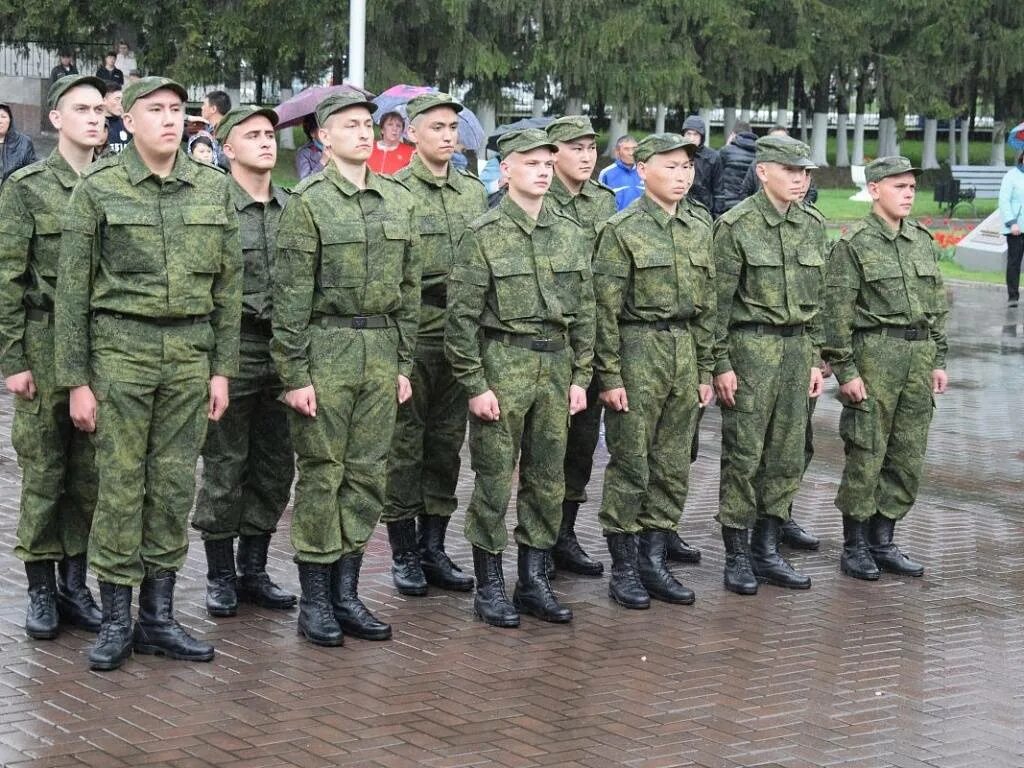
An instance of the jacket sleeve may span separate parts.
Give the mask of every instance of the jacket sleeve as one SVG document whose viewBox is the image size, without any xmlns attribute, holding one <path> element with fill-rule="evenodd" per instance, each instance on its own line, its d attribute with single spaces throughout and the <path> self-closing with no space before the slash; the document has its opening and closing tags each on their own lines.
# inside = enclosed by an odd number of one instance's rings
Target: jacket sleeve
<svg viewBox="0 0 1024 768">
<path fill-rule="evenodd" d="M 232 377 L 237 375 L 239 366 L 239 345 L 242 293 L 243 263 L 240 240 L 238 217 L 225 186 L 224 202 L 227 224 L 222 230 L 221 243 L 221 269 L 213 281 L 212 294 L 214 308 L 210 319 L 215 337 L 215 347 L 211 355 L 211 374 Z"/>
<path fill-rule="evenodd" d="M 90 313 L 92 286 L 100 250 L 100 227 L 102 215 L 93 198 L 94 192 L 87 178 L 78 183 L 71 197 L 69 211 L 64 221 L 55 298 L 55 366 L 58 385 L 70 388 L 90 384 L 90 358 L 91 354 Z"/>
<path fill-rule="evenodd" d="M 1024 201 L 1014 201 L 1016 186 L 1013 175 L 1020 172 L 1014 168 L 1005 174 L 1001 182 L 998 202 L 1001 222 L 1008 229 L 1015 224 L 1022 224 L 1018 220 L 1019 212 L 1024 205 Z"/>
<path fill-rule="evenodd" d="M 693 322 L 693 332 L 696 359 L 700 384 L 710 384 L 713 376 L 715 364 L 714 350 L 716 326 L 718 321 L 717 312 L 717 277 L 713 259 L 711 259 L 711 268 L 707 271 L 697 268 L 704 280 L 703 291 L 703 306 L 699 308 Z M 709 237 L 705 241 L 709 250 L 711 249 L 711 241 Z"/>
<path fill-rule="evenodd" d="M 854 359 L 852 338 L 860 278 L 854 249 L 845 241 L 841 240 L 833 246 L 827 265 L 824 305 L 819 315 L 823 317 L 825 342 L 822 351 L 822 359 L 831 365 L 839 384 L 846 384 L 860 375 Z"/>
<path fill-rule="evenodd" d="M 403 272 L 400 286 L 401 304 L 395 315 L 399 335 L 398 358 L 398 373 L 408 378 L 411 377 L 414 364 L 414 357 L 419 325 L 422 265 L 420 255 L 420 249 L 416 247 L 418 239 L 417 229 L 412 219 L 413 203 L 411 195 L 408 208 L 410 215 L 410 238 L 406 243 L 403 259 Z"/>
<path fill-rule="evenodd" d="M 937 308 L 934 313 L 929 313 L 929 318 L 930 337 L 936 345 L 936 354 L 933 368 L 945 370 L 948 350 L 948 342 L 946 330 L 946 324 L 949 312 L 948 302 L 942 277 L 941 270 L 937 268 L 935 276 L 936 282 L 934 299 L 934 304 Z M 940 255 L 933 240 L 931 244 L 933 257 L 937 263 L 940 259 Z"/>
<path fill-rule="evenodd" d="M 594 350 L 595 346 L 595 299 L 593 274 L 589 265 L 583 272 L 580 288 L 579 308 L 571 320 L 568 329 L 570 342 L 573 352 L 573 361 L 571 383 L 586 389 L 589 385 L 593 375 Z"/>
<path fill-rule="evenodd" d="M 277 250 L 274 264 L 271 354 L 286 390 L 300 389 L 311 385 L 308 356 L 309 332 L 315 289 L 315 274 L 319 255 L 317 230 L 304 200 L 298 195 L 293 195 L 286 205 L 280 221 L 276 245 Z"/>
<path fill-rule="evenodd" d="M 24 350 L 23 341 L 25 328 L 24 287 L 22 280 L 28 270 L 32 238 L 34 230 L 33 219 L 26 207 L 20 193 L 20 186 L 15 182 L 7 182 L 0 193 L 0 371 L 4 377 L 30 370 Z"/>
<path fill-rule="evenodd" d="M 593 263 L 596 306 L 595 370 L 602 391 L 624 387 L 621 370 L 620 347 L 621 343 L 618 319 L 623 307 L 631 270 L 631 259 L 620 243 L 613 226 L 604 226 L 597 242 L 595 259 Z"/>
<path fill-rule="evenodd" d="M 735 240 L 731 226 L 719 221 L 713 229 L 713 253 L 716 273 L 715 284 L 717 290 L 716 317 L 714 324 L 714 334 L 713 353 L 714 363 L 713 374 L 718 375 L 732 370 L 728 345 L 729 327 L 734 297 L 738 287 L 743 263 L 743 255 Z"/>
<path fill-rule="evenodd" d="M 461 384 L 470 398 L 483 394 L 490 388 L 483 367 L 479 336 L 479 321 L 485 307 L 486 297 L 490 281 L 490 272 L 480 246 L 477 233 L 468 228 L 462 235 L 456 253 L 448 284 L 448 309 L 446 319 L 444 345 L 445 353 L 456 378 Z"/>
</svg>

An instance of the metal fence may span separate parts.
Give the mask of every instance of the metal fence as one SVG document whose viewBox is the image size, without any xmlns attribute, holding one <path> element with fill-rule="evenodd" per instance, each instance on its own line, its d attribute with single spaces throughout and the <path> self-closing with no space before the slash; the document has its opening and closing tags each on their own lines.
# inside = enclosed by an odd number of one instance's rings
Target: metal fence
<svg viewBox="0 0 1024 768">
<path fill-rule="evenodd" d="M 115 47 L 111 42 L 77 42 L 63 43 L 39 41 L 27 41 L 23 42 L 0 44 L 0 76 L 29 77 L 48 79 L 53 68 L 60 63 L 59 51 L 64 48 L 71 49 L 75 54 L 73 60 L 79 71 L 84 74 L 95 72 L 103 63 L 104 54 Z"/>
</svg>

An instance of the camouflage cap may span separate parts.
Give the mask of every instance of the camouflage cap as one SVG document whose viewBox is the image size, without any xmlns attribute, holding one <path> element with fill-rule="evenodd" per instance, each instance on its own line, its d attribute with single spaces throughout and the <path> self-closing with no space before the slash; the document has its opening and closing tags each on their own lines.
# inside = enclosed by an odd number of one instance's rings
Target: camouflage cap
<svg viewBox="0 0 1024 768">
<path fill-rule="evenodd" d="M 698 143 L 679 134 L 673 133 L 656 133 L 644 137 L 637 145 L 634 155 L 635 160 L 639 162 L 647 162 L 653 155 L 660 154 L 684 148 L 692 156 L 699 147 Z"/>
<path fill-rule="evenodd" d="M 546 132 L 549 139 L 555 142 L 568 142 L 587 137 L 593 137 L 597 135 L 588 117 L 580 115 L 570 115 L 561 117 L 553 121 L 546 126 Z"/>
<path fill-rule="evenodd" d="M 226 140 L 232 129 L 236 126 L 257 115 L 262 115 L 270 121 L 272 126 L 276 126 L 279 119 L 277 113 L 269 107 L 259 107 L 255 105 L 234 107 L 225 115 L 215 128 L 214 135 L 217 140 L 222 143 Z"/>
<path fill-rule="evenodd" d="M 557 152 L 557 146 L 551 142 L 544 130 L 536 128 L 520 130 L 510 131 L 502 135 L 497 141 L 498 148 L 502 158 L 506 158 L 513 153 L 524 153 L 540 148 L 546 148 Z"/>
<path fill-rule="evenodd" d="M 78 74 L 76 75 L 67 75 L 56 80 L 50 87 L 47 94 L 47 103 L 50 110 L 55 109 L 58 101 L 62 95 L 72 88 L 81 85 L 87 85 L 93 87 L 99 92 L 102 97 L 105 93 L 105 82 L 98 77 Z"/>
<path fill-rule="evenodd" d="M 159 90 L 166 89 L 170 90 L 179 96 L 183 102 L 188 100 L 188 93 L 182 85 L 168 78 L 152 76 L 140 79 L 125 86 L 122 92 L 122 105 L 124 112 L 128 112 L 137 100 L 153 93 Z"/>
<path fill-rule="evenodd" d="M 369 110 L 371 116 L 377 109 L 377 105 L 370 101 L 362 94 L 358 92 L 344 92 L 330 95 L 319 102 L 316 108 L 315 113 L 318 124 L 323 126 L 328 117 L 337 112 L 351 107 L 362 106 Z"/>
<path fill-rule="evenodd" d="M 441 92 L 432 92 L 417 96 L 410 100 L 406 106 L 406 112 L 409 120 L 411 121 L 418 116 L 432 109 L 439 107 L 446 107 L 451 109 L 458 113 L 464 109 L 463 105 L 457 101 L 449 94 Z"/>
<path fill-rule="evenodd" d="M 810 147 L 803 142 L 789 136 L 766 136 L 757 139 L 755 146 L 755 163 L 777 163 L 782 165 L 809 168 L 817 168 L 810 157 Z"/>
<path fill-rule="evenodd" d="M 922 172 L 920 168 L 914 167 L 909 159 L 903 156 L 888 156 L 878 158 L 867 164 L 865 168 L 865 178 L 868 183 L 877 182 L 887 177 L 907 173 L 911 173 L 917 176 Z"/>
</svg>

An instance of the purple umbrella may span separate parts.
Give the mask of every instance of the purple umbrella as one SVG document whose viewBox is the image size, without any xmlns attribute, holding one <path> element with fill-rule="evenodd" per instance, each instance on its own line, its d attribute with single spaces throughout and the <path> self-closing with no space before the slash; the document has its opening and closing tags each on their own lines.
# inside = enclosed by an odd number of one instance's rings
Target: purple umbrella
<svg viewBox="0 0 1024 768">
<path fill-rule="evenodd" d="M 437 88 L 425 86 L 416 86 L 404 84 L 399 84 L 389 88 L 372 100 L 378 105 L 378 109 L 374 116 L 377 123 L 386 113 L 397 112 L 407 122 L 406 104 L 413 98 L 424 93 L 438 92 Z M 485 139 L 483 129 L 476 115 L 469 108 L 464 108 L 459 114 L 459 141 L 470 150 L 479 151 L 483 146 Z"/>
<path fill-rule="evenodd" d="M 1024 121 L 1012 129 L 1008 134 L 1007 141 L 1009 146 L 1017 153 L 1024 151 Z"/>
<path fill-rule="evenodd" d="M 279 105 L 275 109 L 279 119 L 277 130 L 296 125 L 301 124 L 306 116 L 314 113 L 317 106 L 327 96 L 338 93 L 358 93 L 369 99 L 373 97 L 372 93 L 363 89 L 345 83 L 340 85 L 324 86 L 310 86 Z"/>
</svg>

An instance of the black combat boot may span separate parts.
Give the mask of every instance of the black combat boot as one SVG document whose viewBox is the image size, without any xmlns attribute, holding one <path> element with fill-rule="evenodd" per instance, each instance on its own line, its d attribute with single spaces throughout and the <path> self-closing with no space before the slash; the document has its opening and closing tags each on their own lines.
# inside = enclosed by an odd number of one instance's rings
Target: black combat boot
<svg viewBox="0 0 1024 768">
<path fill-rule="evenodd" d="M 361 601 L 358 596 L 358 582 L 364 553 L 358 552 L 341 557 L 335 564 L 332 574 L 331 595 L 335 616 L 344 633 L 364 640 L 389 640 L 392 635 L 391 626 L 378 620 Z"/>
<path fill-rule="evenodd" d="M 31 639 L 54 639 L 58 634 L 59 617 L 56 601 L 56 584 L 54 572 L 55 561 L 49 560 L 24 562 L 27 579 L 29 600 L 26 612 L 25 632 Z"/>
<path fill-rule="evenodd" d="M 240 575 L 236 587 L 237 596 L 239 601 L 270 609 L 285 610 L 293 608 L 297 602 L 297 596 L 282 589 L 271 580 L 266 570 L 271 534 L 260 535 L 244 535 L 239 538 L 237 557 L 237 564 Z"/>
<path fill-rule="evenodd" d="M 668 531 L 666 537 L 666 556 L 669 561 L 684 564 L 699 564 L 701 560 L 701 551 L 697 548 L 690 545 L 681 538 L 677 531 Z"/>
<path fill-rule="evenodd" d="M 386 523 L 393 562 L 391 571 L 394 584 L 399 593 L 408 596 L 422 596 L 427 594 L 428 584 L 421 563 L 417 542 L 416 523 L 414 519 Z"/>
<path fill-rule="evenodd" d="M 236 590 L 236 577 L 234 554 L 234 538 L 214 539 L 203 540 L 207 563 L 207 584 L 205 604 L 209 614 L 214 617 L 230 617 L 236 615 L 238 602 Z"/>
<path fill-rule="evenodd" d="M 923 565 L 909 559 L 893 541 L 895 521 L 879 513 L 875 513 L 868 521 L 868 540 L 872 557 L 880 570 L 901 575 L 916 577 L 923 576 L 925 569 Z"/>
<path fill-rule="evenodd" d="M 193 637 L 174 619 L 173 599 L 176 577 L 175 572 L 163 571 L 151 577 L 144 578 L 140 588 L 138 616 L 134 627 L 133 644 L 135 653 L 161 655 L 180 660 L 209 662 L 214 658 L 214 646 Z"/>
<path fill-rule="evenodd" d="M 331 647 L 343 645 L 343 632 L 335 616 L 331 596 L 331 586 L 334 564 L 320 564 L 299 562 L 298 566 L 301 594 L 297 631 L 315 645 Z"/>
<path fill-rule="evenodd" d="M 66 558 L 58 562 L 57 604 L 60 620 L 90 632 L 99 632 L 102 620 L 102 613 L 95 602 L 86 582 L 87 568 L 85 553 Z"/>
<path fill-rule="evenodd" d="M 677 581 L 667 566 L 666 555 L 666 540 L 667 532 L 659 530 L 644 530 L 639 535 L 638 572 L 640 580 L 650 597 L 666 602 L 683 605 L 691 605 L 695 600 L 695 593 Z"/>
<path fill-rule="evenodd" d="M 748 540 L 748 530 L 741 528 L 734 528 L 722 526 L 722 536 L 726 554 L 724 573 L 724 585 L 727 590 L 743 595 L 755 595 L 758 590 L 758 582 L 751 568 L 750 551 Z"/>
<path fill-rule="evenodd" d="M 566 500 L 562 502 L 562 517 L 556 542 L 552 551 L 551 557 L 556 568 L 586 576 L 600 576 L 603 572 L 603 563 L 595 561 L 584 551 L 579 543 L 574 529 L 580 503 Z"/>
<path fill-rule="evenodd" d="M 496 627 L 511 628 L 518 627 L 520 622 L 518 612 L 506 596 L 501 553 L 493 554 L 474 546 L 473 551 L 474 568 L 476 577 L 476 593 L 474 597 L 474 614 L 486 623 Z"/>
<path fill-rule="evenodd" d="M 881 573 L 871 554 L 866 538 L 867 521 L 857 520 L 849 516 L 843 516 L 844 547 L 841 557 L 841 571 L 848 576 L 864 580 L 877 580 Z"/>
<path fill-rule="evenodd" d="M 463 573 L 461 568 L 452 561 L 445 550 L 445 539 L 450 517 L 433 515 L 421 515 L 418 519 L 418 543 L 420 562 L 422 570 L 428 584 L 447 590 L 466 592 L 473 589 L 475 579 Z"/>
<path fill-rule="evenodd" d="M 102 622 L 97 639 L 89 654 L 90 669 L 101 671 L 117 670 L 132 653 L 132 622 L 131 617 L 132 587 L 128 585 L 121 585 L 100 581 L 99 588 L 102 610 Z"/>
<path fill-rule="evenodd" d="M 608 547 L 612 562 L 608 591 L 611 598 L 624 607 L 632 609 L 646 609 L 650 607 L 650 596 L 639 579 L 637 571 L 638 557 L 636 536 L 626 533 L 611 533 L 606 535 Z"/>
<path fill-rule="evenodd" d="M 513 604 L 520 612 L 528 614 L 545 621 L 557 623 L 566 623 L 571 621 L 573 617 L 572 610 L 559 604 L 550 586 L 546 570 L 547 551 L 522 545 L 518 547 L 518 580 L 514 591 Z"/>
<path fill-rule="evenodd" d="M 781 527 L 781 542 L 794 550 L 816 551 L 820 548 L 820 542 L 819 538 L 808 532 L 792 518 L 792 505 L 790 508 L 790 518 L 783 523 Z"/>
<path fill-rule="evenodd" d="M 758 518 L 751 536 L 751 567 L 754 574 L 759 581 L 790 589 L 809 589 L 811 585 L 810 577 L 798 573 L 778 552 L 782 521 L 776 517 L 767 515 Z"/>
</svg>

